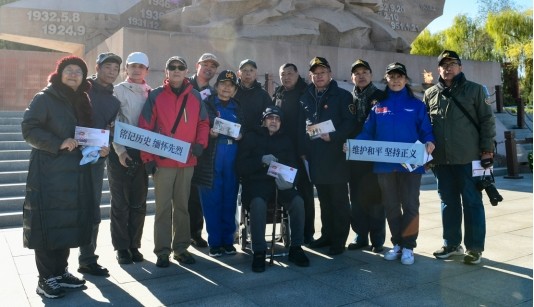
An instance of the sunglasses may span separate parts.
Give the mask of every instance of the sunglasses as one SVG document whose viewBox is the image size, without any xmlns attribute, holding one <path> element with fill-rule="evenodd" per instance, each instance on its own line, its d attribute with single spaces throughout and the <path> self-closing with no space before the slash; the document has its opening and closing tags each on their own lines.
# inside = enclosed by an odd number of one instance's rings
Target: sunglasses
<svg viewBox="0 0 534 307">
<path fill-rule="evenodd" d="M 178 70 L 180 71 L 184 71 L 188 68 L 186 66 L 182 65 L 168 65 L 167 68 L 167 70 L 172 71 Z"/>
</svg>

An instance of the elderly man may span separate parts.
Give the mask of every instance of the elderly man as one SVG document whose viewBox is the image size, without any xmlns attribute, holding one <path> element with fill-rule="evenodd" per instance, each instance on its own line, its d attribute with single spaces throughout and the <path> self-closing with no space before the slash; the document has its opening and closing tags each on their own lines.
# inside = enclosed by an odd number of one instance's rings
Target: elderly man
<svg viewBox="0 0 534 307">
<path fill-rule="evenodd" d="M 281 108 L 287 119 L 298 119 L 302 111 L 302 107 L 300 103 L 300 97 L 308 85 L 299 74 L 298 70 L 295 64 L 289 63 L 284 63 L 279 70 L 279 76 L 282 85 L 276 88 L 273 97 L 273 103 Z M 313 187 L 305 171 L 298 172 L 298 178 L 296 188 L 304 201 L 305 213 L 304 238 L 305 245 L 313 242 L 315 212 Z M 294 144 L 297 144 L 299 132 L 302 128 L 299 124 L 299 120 L 287 120 L 284 125 L 284 129 Z M 303 161 L 297 157 L 297 168 L 301 170 L 305 169 Z"/>
<path fill-rule="evenodd" d="M 210 53 L 204 53 L 199 58 L 196 65 L 196 74 L 189 78 L 189 79 L 194 89 L 198 91 L 201 95 L 202 101 L 215 94 L 215 90 L 209 83 L 215 75 L 220 64 L 219 63 L 216 56 Z M 191 244 L 197 247 L 203 248 L 208 246 L 207 241 L 201 237 L 204 224 L 203 214 L 199 194 L 197 183 L 195 181 L 195 177 L 193 177 L 188 205 L 190 217 L 191 240 Z"/>
<path fill-rule="evenodd" d="M 258 120 L 261 116 L 266 107 L 270 106 L 272 104 L 270 96 L 262 87 L 260 83 L 256 80 L 257 74 L 257 66 L 256 62 L 250 59 L 246 59 L 240 62 L 237 74 L 238 78 L 238 88 L 234 97 L 240 105 L 243 115 L 242 131 L 246 132 L 259 129 L 261 124 Z"/>
<path fill-rule="evenodd" d="M 286 181 L 280 176 L 276 178 L 267 175 L 267 171 L 271 162 L 278 162 L 292 167 L 296 166 L 293 144 L 292 140 L 280 130 L 283 118 L 281 108 L 272 105 L 263 112 L 261 128 L 246 134 L 239 147 L 236 163 L 237 170 L 242 178 L 242 198 L 244 206 L 248 208 L 250 215 L 251 237 L 253 254 L 252 271 L 257 272 L 265 271 L 266 246 L 265 234 L 267 207 L 268 202 L 275 200 L 275 193 L 278 193 L 278 199 L 286 208 L 289 215 L 291 240 L 288 260 L 299 266 L 309 266 L 309 261 L 301 247 L 303 243 L 304 213 L 304 203 L 292 183 Z"/>
<path fill-rule="evenodd" d="M 445 50 L 438 56 L 439 83 L 425 91 L 423 99 L 428 108 L 436 141 L 436 149 L 433 154 L 433 171 L 437 179 L 437 186 L 441 201 L 444 244 L 442 248 L 433 253 L 437 259 L 446 259 L 453 255 L 463 255 L 464 251 L 461 245 L 462 237 L 462 213 L 464 217 L 464 242 L 467 250 L 463 260 L 467 264 L 480 264 L 485 241 L 486 229 L 485 213 L 483 204 L 481 191 L 477 188 L 478 177 L 472 177 L 472 160 L 480 160 L 483 168 L 489 168 L 493 163 L 494 139 L 496 134 L 494 117 L 491 105 L 485 102 L 486 97 L 483 87 L 476 83 L 467 80 L 462 70 L 462 63 L 457 53 L 453 51 Z"/>
<path fill-rule="evenodd" d="M 187 251 L 191 238 L 189 222 L 188 203 L 191 180 L 197 160 L 208 143 L 208 135 L 210 127 L 208 115 L 199 93 L 195 90 L 186 77 L 187 71 L 187 63 L 182 57 L 174 56 L 167 60 L 165 67 L 165 79 L 163 85 L 150 92 L 139 119 L 139 127 L 151 131 L 157 131 L 162 134 L 191 144 L 187 159 L 184 163 L 146 152 L 141 152 L 141 157 L 149 174 L 153 176 L 155 191 L 156 208 L 154 226 L 154 252 L 157 256 L 156 267 L 169 267 L 169 254 L 174 253 L 174 259 L 183 264 L 192 264 L 196 262 L 192 255 Z"/>
<path fill-rule="evenodd" d="M 300 121 L 304 132 L 304 127 L 318 124 L 331 120 L 336 131 L 320 134 L 316 137 L 307 136 L 302 133 L 299 148 L 300 155 L 309 162 L 309 169 L 312 182 L 316 187 L 320 204 L 322 225 L 320 238 L 310 243 L 311 248 L 329 247 L 328 255 L 336 255 L 344 252 L 350 225 L 350 206 L 348 196 L 349 169 L 342 148 L 345 141 L 356 126 L 351 93 L 337 86 L 337 81 L 332 79 L 331 67 L 326 59 L 322 57 L 315 57 L 310 61 L 309 74 L 312 83 L 307 87 L 300 100 L 304 110 Z"/>
<path fill-rule="evenodd" d="M 350 178 L 349 182 L 351 207 L 351 225 L 356 235 L 355 239 L 348 245 L 348 250 L 355 250 L 369 247 L 369 238 L 372 245 L 371 251 L 378 253 L 382 252 L 386 234 L 385 225 L 385 217 L 384 208 L 381 202 L 381 193 L 378 183 L 377 176 L 373 171 L 373 162 L 363 161 L 349 161 L 350 167 Z M 374 104 L 379 100 L 384 98 L 384 92 L 376 88 L 372 82 L 372 71 L 368 62 L 358 58 L 351 66 L 351 80 L 355 84 L 352 92 L 354 109 L 356 113 L 357 126 L 355 130 L 350 134 L 350 138 L 355 138 L 362 130 L 365 121 Z"/>
<path fill-rule="evenodd" d="M 103 129 L 109 129 L 112 127 L 120 107 L 120 103 L 113 94 L 113 84 L 116 80 L 119 74 L 122 60 L 118 55 L 110 52 L 99 54 L 96 63 L 96 74 L 88 79 L 92 87 L 88 92 L 93 108 L 92 120 L 94 128 Z M 101 220 L 100 208 L 102 192 L 105 164 L 107 159 L 104 157 L 97 160 L 91 167 L 93 175 L 94 199 L 94 220 L 91 243 L 80 247 L 79 262 L 78 272 L 99 276 L 109 276 L 108 270 L 97 263 L 98 255 L 95 254 L 99 227 Z M 102 149 L 106 152 L 105 157 L 109 152 L 109 147 Z"/>
</svg>

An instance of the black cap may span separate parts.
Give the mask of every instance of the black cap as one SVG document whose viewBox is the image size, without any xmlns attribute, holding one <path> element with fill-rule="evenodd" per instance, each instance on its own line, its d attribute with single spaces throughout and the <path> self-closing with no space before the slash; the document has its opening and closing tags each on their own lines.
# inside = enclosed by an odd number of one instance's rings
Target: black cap
<svg viewBox="0 0 534 307">
<path fill-rule="evenodd" d="M 448 50 L 444 50 L 438 57 L 438 64 L 441 65 L 442 61 L 445 59 L 453 59 L 458 61 L 461 66 L 461 60 L 457 53 L 453 51 Z"/>
<path fill-rule="evenodd" d="M 237 77 L 235 73 L 233 71 L 229 70 L 223 70 L 218 76 L 216 82 L 216 84 L 220 82 L 227 81 L 227 80 L 231 81 L 234 85 L 237 85 Z"/>
<path fill-rule="evenodd" d="M 177 61 L 184 65 L 186 68 L 188 67 L 186 62 L 185 59 L 179 56 L 171 56 L 166 62 L 165 67 L 167 68 L 172 62 Z"/>
<path fill-rule="evenodd" d="M 404 64 L 397 62 L 396 62 L 389 64 L 386 68 L 386 74 L 395 71 L 404 75 L 407 76 L 407 73 L 406 68 Z"/>
<path fill-rule="evenodd" d="M 239 65 L 239 69 L 241 70 L 243 66 L 248 65 L 246 64 L 253 66 L 256 70 L 257 68 L 256 62 L 250 59 L 246 59 L 242 61 L 241 61 Z"/>
<path fill-rule="evenodd" d="M 372 72 L 372 71 L 368 62 L 361 59 L 357 59 L 351 66 L 351 74 L 356 68 L 361 67 L 363 67 L 367 69 Z"/>
<path fill-rule="evenodd" d="M 109 52 L 105 53 L 100 53 L 96 60 L 96 64 L 100 66 L 106 62 L 112 62 L 116 63 L 120 65 L 122 64 L 122 58 L 117 55 L 113 53 Z"/>
<path fill-rule="evenodd" d="M 282 119 L 283 113 L 280 107 L 276 106 L 268 106 L 263 113 L 262 118 L 262 120 L 265 120 L 266 117 L 270 115 L 276 115 L 280 117 L 280 119 Z"/>
<path fill-rule="evenodd" d="M 322 66 L 326 68 L 330 69 L 330 66 L 328 62 L 325 58 L 321 57 L 314 57 L 310 62 L 310 66 L 309 71 L 311 71 L 317 66 Z"/>
</svg>

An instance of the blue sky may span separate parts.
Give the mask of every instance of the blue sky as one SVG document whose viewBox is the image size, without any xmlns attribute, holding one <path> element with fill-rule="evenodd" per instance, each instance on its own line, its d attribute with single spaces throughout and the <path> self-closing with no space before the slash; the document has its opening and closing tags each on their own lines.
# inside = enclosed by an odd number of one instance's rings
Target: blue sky
<svg viewBox="0 0 534 307">
<path fill-rule="evenodd" d="M 474 0 L 445 0 L 445 4 L 442 16 L 437 18 L 428 25 L 427 28 L 430 32 L 434 34 L 447 28 L 451 26 L 453 21 L 454 17 L 460 14 L 466 14 L 470 17 L 475 17 L 478 13 L 478 1 Z M 532 8 L 532 0 L 514 0 L 520 9 Z"/>
</svg>

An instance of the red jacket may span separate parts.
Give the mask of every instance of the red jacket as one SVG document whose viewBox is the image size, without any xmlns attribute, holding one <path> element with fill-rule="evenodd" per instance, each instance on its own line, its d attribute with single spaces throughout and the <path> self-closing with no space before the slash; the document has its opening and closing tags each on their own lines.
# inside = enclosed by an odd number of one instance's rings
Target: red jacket
<svg viewBox="0 0 534 307">
<path fill-rule="evenodd" d="M 199 94 L 186 78 L 183 85 L 184 89 L 178 96 L 173 92 L 168 80 L 165 80 L 163 85 L 151 91 L 144 106 L 140 116 L 138 126 L 143 129 L 149 130 L 158 133 L 171 137 L 171 131 L 175 122 L 185 97 L 187 97 L 187 102 L 186 106 L 176 130 L 172 137 L 192 144 L 196 143 L 200 144 L 205 148 L 207 147 L 210 127 L 208 114 L 204 107 Z M 144 163 L 154 161 L 158 167 L 189 167 L 197 165 L 197 158 L 190 152 L 186 163 L 182 163 L 175 160 L 163 157 L 146 152 L 141 152 L 141 157 Z"/>
</svg>

